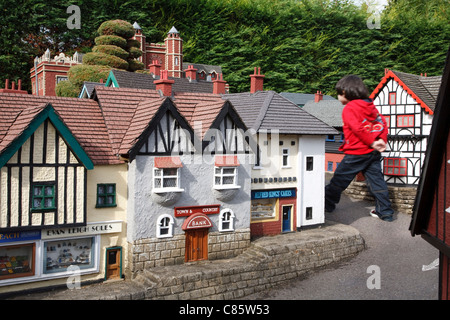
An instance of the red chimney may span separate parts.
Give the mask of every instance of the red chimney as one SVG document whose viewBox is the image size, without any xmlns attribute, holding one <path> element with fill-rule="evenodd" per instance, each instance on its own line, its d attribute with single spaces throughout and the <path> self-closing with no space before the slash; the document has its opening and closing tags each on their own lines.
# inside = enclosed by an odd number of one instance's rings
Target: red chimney
<svg viewBox="0 0 450 320">
<path fill-rule="evenodd" d="M 322 100 L 323 100 L 323 95 L 321 91 L 317 91 L 315 95 L 315 100 L 313 100 L 317 103 Z"/>
<path fill-rule="evenodd" d="M 18 81 L 18 88 L 16 89 L 14 80 L 12 83 L 11 88 L 10 90 L 9 87 L 9 79 L 6 79 L 5 82 L 5 87 L 4 89 L 0 89 L 0 93 L 15 93 L 24 94 L 28 94 L 28 92 L 24 90 L 21 89 L 22 85 L 22 82 L 20 78 Z"/>
<path fill-rule="evenodd" d="M 154 82 L 156 86 L 156 90 L 161 90 L 163 95 L 166 96 L 171 96 L 172 94 L 172 84 L 176 81 L 172 80 L 169 80 L 168 77 L 168 71 L 166 70 L 162 70 L 161 73 L 161 79 L 157 80 L 154 81 Z"/>
<path fill-rule="evenodd" d="M 190 81 L 196 81 L 197 69 L 195 69 L 193 65 L 188 65 L 188 69 L 185 70 L 186 79 L 187 77 L 189 80 Z"/>
<path fill-rule="evenodd" d="M 213 94 L 225 94 L 226 92 L 226 81 L 223 80 L 223 76 L 220 72 L 217 77 L 216 80 L 213 81 Z"/>
<path fill-rule="evenodd" d="M 260 74 L 260 67 L 258 67 L 258 75 L 256 72 L 257 68 L 255 66 L 254 70 L 254 74 L 249 76 L 251 77 L 251 84 L 250 93 L 254 93 L 258 91 L 263 91 L 263 84 L 264 78 L 265 76 Z"/>
<path fill-rule="evenodd" d="M 161 64 L 158 63 L 158 60 L 152 60 L 152 62 L 149 66 L 149 72 L 153 74 L 154 77 L 158 77 L 160 76 L 161 68 Z"/>
</svg>

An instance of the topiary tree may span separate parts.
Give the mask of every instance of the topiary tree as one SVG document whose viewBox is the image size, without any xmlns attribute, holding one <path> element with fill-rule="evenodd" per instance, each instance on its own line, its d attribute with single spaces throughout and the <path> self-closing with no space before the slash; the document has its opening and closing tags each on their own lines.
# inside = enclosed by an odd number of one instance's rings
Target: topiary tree
<svg viewBox="0 0 450 320">
<path fill-rule="evenodd" d="M 102 23 L 98 29 L 99 36 L 95 38 L 95 45 L 91 51 L 83 56 L 83 64 L 74 66 L 69 69 L 68 76 L 68 81 L 64 81 L 59 83 L 56 88 L 56 94 L 59 96 L 77 96 L 74 92 L 80 92 L 82 86 L 84 81 L 88 81 L 97 82 L 101 79 L 106 79 L 111 69 L 120 69 L 134 72 L 144 69 L 144 64 L 136 59 L 142 55 L 139 42 L 133 39 L 135 31 L 132 25 L 128 22 L 121 20 L 110 20 Z M 70 86 L 68 83 L 63 84 L 63 82 L 70 82 Z"/>
</svg>

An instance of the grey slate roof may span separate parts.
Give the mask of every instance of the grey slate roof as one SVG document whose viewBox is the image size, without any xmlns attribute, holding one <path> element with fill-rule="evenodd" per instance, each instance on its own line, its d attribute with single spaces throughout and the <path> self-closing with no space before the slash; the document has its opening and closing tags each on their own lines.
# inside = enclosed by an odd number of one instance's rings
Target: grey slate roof
<svg viewBox="0 0 450 320">
<path fill-rule="evenodd" d="M 342 127 L 342 111 L 344 107 L 338 100 L 334 99 L 335 100 L 322 100 L 317 103 L 312 100 L 307 102 L 302 108 L 304 110 L 313 115 L 324 122 L 333 127 Z"/>
<path fill-rule="evenodd" d="M 106 84 L 97 82 L 92 82 L 84 81 L 82 91 L 83 92 L 84 90 L 87 95 L 87 96 L 85 97 L 90 98 L 93 92 L 95 86 L 103 86 Z M 82 96 L 81 98 L 83 98 Z"/>
<path fill-rule="evenodd" d="M 442 76 L 434 76 L 426 77 L 407 73 L 391 70 L 399 79 L 421 99 L 431 110 L 434 110 L 436 103 L 436 101 L 440 86 L 442 78 Z"/>
<path fill-rule="evenodd" d="M 223 94 L 222 98 L 231 102 L 248 128 L 252 128 L 256 131 L 278 129 L 280 134 L 291 134 L 322 135 L 337 134 L 337 131 L 325 123 L 310 114 L 279 94 L 273 91 L 259 91 L 252 94 L 248 92 L 244 93 L 230 94 Z"/>
<path fill-rule="evenodd" d="M 309 101 L 314 101 L 315 97 L 315 94 L 295 93 L 285 92 L 281 92 L 280 95 L 286 98 L 294 103 L 299 106 L 303 106 L 304 105 Z M 337 100 L 331 96 L 327 95 L 323 95 L 323 100 Z"/>
<path fill-rule="evenodd" d="M 148 74 L 132 72 L 116 70 L 111 70 L 120 88 L 150 89 L 156 90 L 156 86 L 153 81 L 156 80 L 152 75 Z M 175 81 L 172 87 L 173 92 L 190 92 L 194 93 L 196 92 L 209 93 L 213 93 L 213 83 L 211 82 L 201 80 L 192 82 L 185 78 L 175 78 L 169 77 L 169 79 Z"/>
</svg>

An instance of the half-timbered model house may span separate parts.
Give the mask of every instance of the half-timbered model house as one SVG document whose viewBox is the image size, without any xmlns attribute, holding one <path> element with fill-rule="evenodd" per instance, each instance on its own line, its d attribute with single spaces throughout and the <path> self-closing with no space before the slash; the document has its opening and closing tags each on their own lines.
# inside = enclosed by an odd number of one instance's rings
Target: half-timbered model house
<svg viewBox="0 0 450 320">
<path fill-rule="evenodd" d="M 113 154 L 105 123 L 97 103 L 93 100 L 34 96 L 22 91 L 9 89 L 7 84 L 5 89 L 0 90 L 0 281 L 0 292 L 8 292 L 38 287 L 66 284 L 67 278 L 72 276 L 74 281 L 71 285 L 76 286 L 76 281 L 112 279 L 122 277 L 123 257 L 126 252 L 126 238 L 124 223 L 126 216 L 126 165 Z"/>
<path fill-rule="evenodd" d="M 155 81 L 157 90 L 103 87 L 95 87 L 92 98 L 99 102 L 104 117 L 109 130 L 113 151 L 128 163 L 128 195 L 127 236 L 129 244 L 129 259 L 133 276 L 151 267 L 178 264 L 200 260 L 232 257 L 242 252 L 250 243 L 250 193 L 251 151 L 248 145 L 252 137 L 246 136 L 246 127 L 230 102 L 223 100 L 220 95 L 208 93 L 178 93 L 172 91 L 173 80 L 168 79 L 167 72 L 163 71 L 160 79 Z"/>
<path fill-rule="evenodd" d="M 450 300 L 450 129 L 450 50 L 449 50 L 446 64 L 434 113 L 431 131 L 421 178 L 418 187 L 410 228 L 412 236 L 420 235 L 433 246 L 439 250 L 439 299 L 446 300 Z"/>
<path fill-rule="evenodd" d="M 370 96 L 379 111 L 384 117 L 389 127 L 388 144 L 387 150 L 381 154 L 384 156 L 383 167 L 385 179 L 388 184 L 417 186 L 424 161 L 427 142 L 430 132 L 438 90 L 441 80 L 441 76 L 421 76 L 385 69 L 385 75 Z"/>
<path fill-rule="evenodd" d="M 251 76 L 251 92 L 222 95 L 223 99 L 230 100 L 248 127 L 255 133 L 258 144 L 258 151 L 255 155 L 255 163 L 251 172 L 251 236 L 271 235 L 295 231 L 299 228 L 316 225 L 324 223 L 324 184 L 325 140 L 327 136 L 337 134 L 336 130 L 303 110 L 290 101 L 274 91 L 263 91 L 263 81 L 264 77 L 257 68 Z"/>
</svg>

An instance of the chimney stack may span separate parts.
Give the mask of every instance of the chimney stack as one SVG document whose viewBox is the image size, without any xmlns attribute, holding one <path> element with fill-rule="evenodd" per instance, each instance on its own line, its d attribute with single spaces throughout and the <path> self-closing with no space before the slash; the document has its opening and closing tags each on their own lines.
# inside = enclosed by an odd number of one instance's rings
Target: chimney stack
<svg viewBox="0 0 450 320">
<path fill-rule="evenodd" d="M 20 78 L 18 81 L 18 87 L 16 90 L 16 86 L 14 81 L 12 82 L 11 87 L 10 89 L 9 86 L 9 79 L 6 79 L 5 82 L 5 87 L 4 89 L 0 89 L 0 93 L 15 93 L 24 94 L 28 94 L 28 92 L 24 90 L 22 90 L 22 82 Z"/>
<path fill-rule="evenodd" d="M 217 77 L 216 80 L 213 81 L 213 94 L 225 94 L 226 92 L 226 81 L 223 80 L 223 76 L 221 72 Z"/>
<path fill-rule="evenodd" d="M 263 91 L 263 86 L 264 78 L 265 76 L 260 74 L 260 67 L 258 67 L 258 75 L 257 73 L 257 69 L 255 66 L 254 70 L 254 74 L 250 75 L 251 79 L 251 82 L 250 93 L 254 93 L 258 91 Z"/>
<path fill-rule="evenodd" d="M 318 102 L 323 100 L 323 95 L 321 91 L 317 91 L 315 95 L 315 100 L 314 98 L 315 103 L 319 103 Z"/>
<path fill-rule="evenodd" d="M 188 67 L 185 71 L 185 75 L 187 79 L 188 78 L 190 82 L 196 82 L 196 77 L 198 69 L 195 69 L 193 65 L 188 65 Z"/>
<path fill-rule="evenodd" d="M 154 83 L 156 86 L 156 90 L 161 90 L 163 96 L 171 96 L 172 94 L 172 84 L 176 81 L 172 80 L 169 80 L 168 77 L 168 71 L 166 70 L 162 70 L 161 73 L 161 77 L 159 80 L 155 80 Z"/>
<path fill-rule="evenodd" d="M 161 64 L 158 63 L 158 60 L 152 60 L 152 62 L 149 66 L 149 71 L 152 75 L 153 73 L 153 78 L 158 78 L 160 77 L 161 69 Z"/>
</svg>

